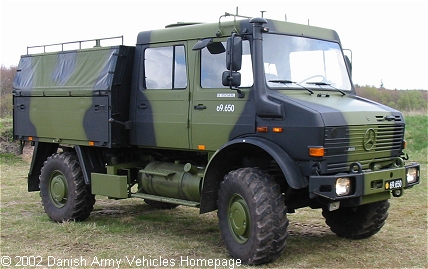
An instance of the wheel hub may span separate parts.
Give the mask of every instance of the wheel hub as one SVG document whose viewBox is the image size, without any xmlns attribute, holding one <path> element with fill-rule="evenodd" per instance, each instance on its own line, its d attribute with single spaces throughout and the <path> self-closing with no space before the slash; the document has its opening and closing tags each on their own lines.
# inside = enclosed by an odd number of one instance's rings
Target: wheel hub
<svg viewBox="0 0 428 269">
<path fill-rule="evenodd" d="M 246 203 L 244 199 L 239 195 L 235 194 L 230 201 L 229 205 L 229 211 L 228 218 L 229 226 L 233 235 L 237 241 L 237 242 L 242 244 L 246 242 L 248 239 L 250 224 L 249 215 L 249 211 Z"/>
<path fill-rule="evenodd" d="M 50 196 L 52 201 L 55 206 L 59 208 L 63 207 L 66 203 L 67 199 L 67 192 L 68 192 L 66 179 L 64 175 L 60 173 L 55 173 L 52 177 L 51 179 L 49 191 L 50 191 Z"/>
</svg>

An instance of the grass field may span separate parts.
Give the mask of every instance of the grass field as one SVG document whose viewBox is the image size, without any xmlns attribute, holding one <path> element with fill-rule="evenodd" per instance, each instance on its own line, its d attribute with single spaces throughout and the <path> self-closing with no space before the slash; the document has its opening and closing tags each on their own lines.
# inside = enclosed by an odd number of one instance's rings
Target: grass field
<svg viewBox="0 0 428 269">
<path fill-rule="evenodd" d="M 1 154 L 1 263 L 11 261 L 13 266 L 32 268 L 39 263 L 46 268 L 173 268 L 215 267 L 204 264 L 198 259 L 219 259 L 223 263 L 221 268 L 246 267 L 234 264 L 224 246 L 219 233 L 217 217 L 215 212 L 199 215 L 197 209 L 180 206 L 172 210 L 152 210 L 140 199 L 114 200 L 98 197 L 93 213 L 85 222 L 71 222 L 59 224 L 51 222 L 43 210 L 38 192 L 27 192 L 26 177 L 29 166 L 28 160 L 12 154 Z M 390 199 L 391 205 L 386 224 L 379 233 L 368 239 L 353 241 L 336 237 L 324 222 L 320 210 L 303 209 L 289 215 L 290 223 L 286 250 L 278 260 L 269 264 L 252 268 L 427 268 L 427 116 L 413 116 L 407 118 L 407 136 L 411 159 L 422 163 L 422 183 L 412 189 L 406 190 L 404 196 Z M 1 130 L 11 124 L 2 122 Z M 120 259 L 122 263 L 118 264 L 114 261 Z"/>
</svg>

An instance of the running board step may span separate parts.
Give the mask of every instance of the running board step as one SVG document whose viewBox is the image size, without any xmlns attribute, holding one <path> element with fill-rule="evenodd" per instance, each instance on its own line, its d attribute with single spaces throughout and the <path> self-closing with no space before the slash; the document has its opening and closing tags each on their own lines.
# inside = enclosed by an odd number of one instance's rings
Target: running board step
<svg viewBox="0 0 428 269">
<path fill-rule="evenodd" d="M 132 197 L 145 199 L 162 202 L 170 203 L 175 204 L 188 206 L 193 207 L 199 207 L 200 205 L 200 203 L 191 201 L 173 198 L 158 196 L 149 194 L 141 193 L 132 193 L 131 196 Z"/>
</svg>

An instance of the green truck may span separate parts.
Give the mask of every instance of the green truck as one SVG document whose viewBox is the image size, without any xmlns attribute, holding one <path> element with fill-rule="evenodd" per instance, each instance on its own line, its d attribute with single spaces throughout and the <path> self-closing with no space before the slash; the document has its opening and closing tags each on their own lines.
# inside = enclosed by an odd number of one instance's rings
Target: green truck
<svg viewBox="0 0 428 269">
<path fill-rule="evenodd" d="M 420 167 L 418 163 L 405 163 L 404 118 L 399 111 L 357 96 L 351 80 L 351 61 L 344 55 L 338 35 L 334 30 L 262 18 L 244 18 L 234 15 L 233 20 L 226 20 L 227 13 L 215 23 L 179 23 L 156 30 L 139 32 L 135 46 L 101 46 L 102 40 L 94 40 L 94 47 L 65 50 L 67 43 L 61 43 L 57 51 L 22 55 L 14 82 L 14 138 L 21 141 L 22 147 L 28 141 L 35 147 L 28 175 L 28 191 L 40 191 L 44 209 L 53 222 L 82 221 L 89 217 L 97 194 L 116 199 L 141 198 L 150 206 L 158 208 L 173 208 L 179 205 L 198 207 L 201 214 L 217 210 L 221 235 L 231 256 L 247 264 L 258 264 L 270 262 L 278 258 L 286 246 L 288 221 L 287 214 L 304 207 L 320 208 L 328 226 L 337 236 L 353 239 L 367 238 L 377 233 L 383 226 L 388 215 L 389 198 L 403 195 L 403 190 L 418 184 L 420 180 Z"/>
</svg>

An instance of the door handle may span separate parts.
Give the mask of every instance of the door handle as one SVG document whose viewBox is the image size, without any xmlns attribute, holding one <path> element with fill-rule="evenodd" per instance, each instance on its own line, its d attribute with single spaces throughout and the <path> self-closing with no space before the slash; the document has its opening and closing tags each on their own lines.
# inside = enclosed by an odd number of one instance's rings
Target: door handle
<svg viewBox="0 0 428 269">
<path fill-rule="evenodd" d="M 199 110 L 207 109 L 205 108 L 207 107 L 202 104 L 197 104 L 199 105 L 195 105 L 194 108 L 194 109 Z"/>
</svg>

